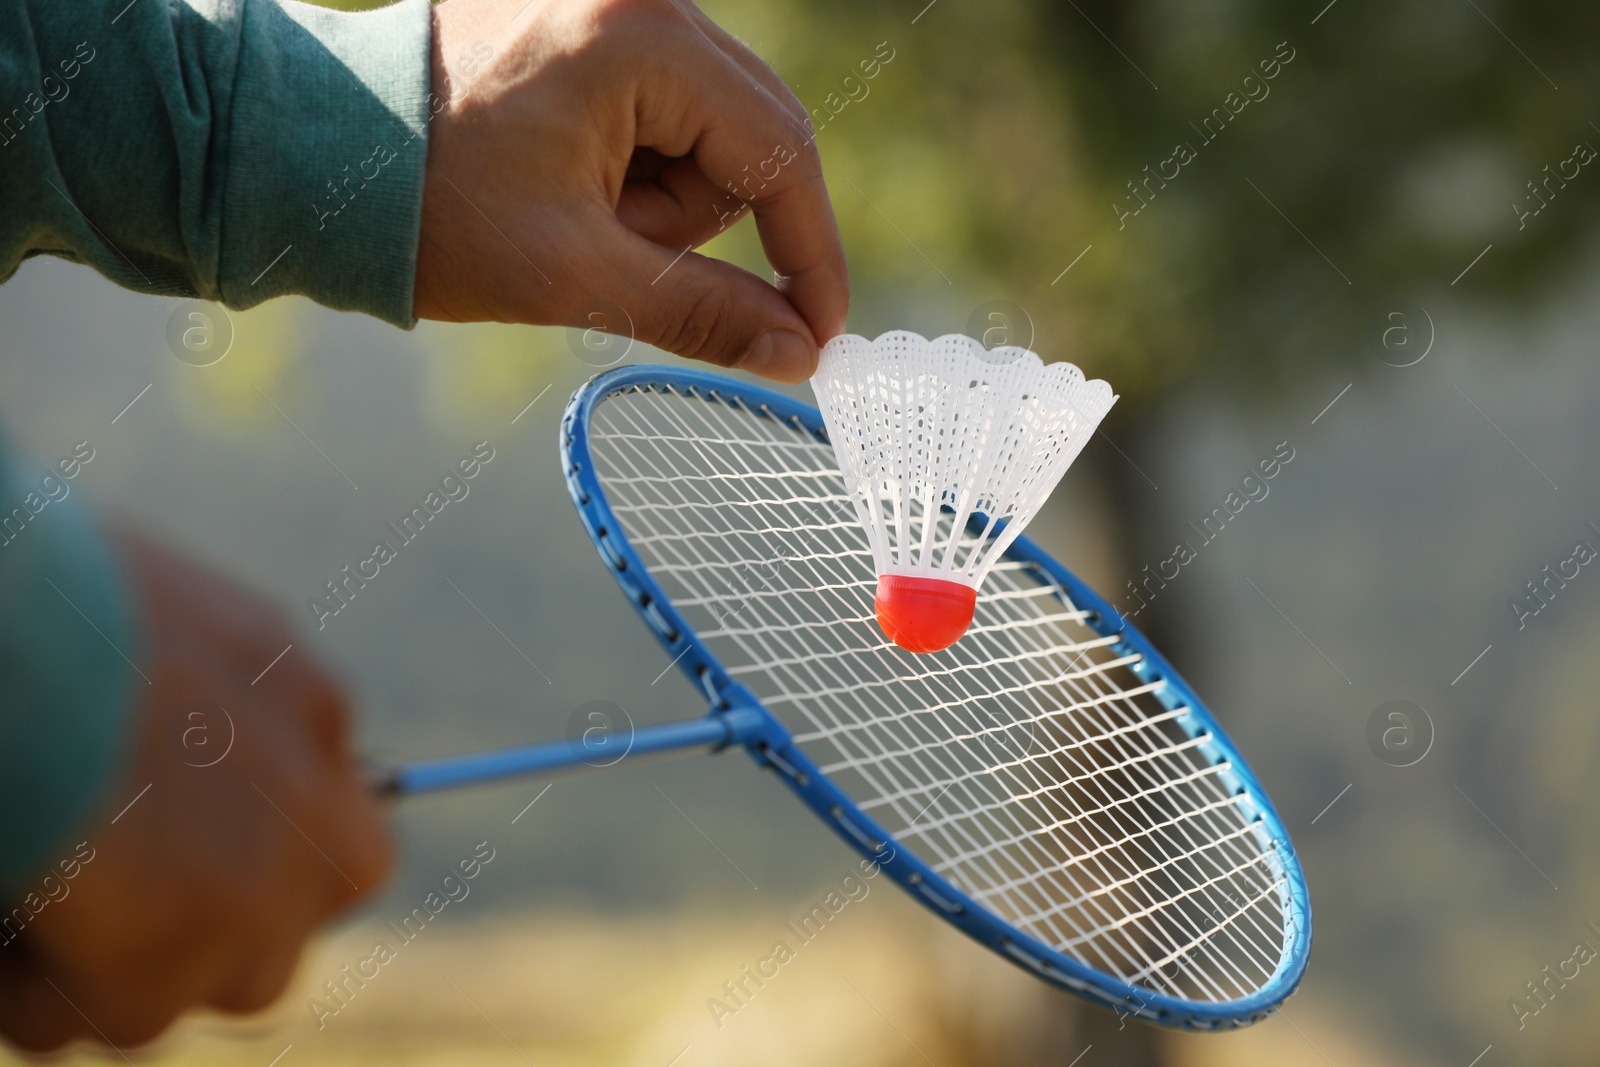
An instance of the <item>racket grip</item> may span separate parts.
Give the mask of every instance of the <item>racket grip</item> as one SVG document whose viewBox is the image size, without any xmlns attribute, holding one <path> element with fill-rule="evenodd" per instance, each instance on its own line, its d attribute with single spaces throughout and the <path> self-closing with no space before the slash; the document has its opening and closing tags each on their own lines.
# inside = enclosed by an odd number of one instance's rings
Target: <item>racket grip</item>
<svg viewBox="0 0 1600 1067">
<path fill-rule="evenodd" d="M 636 729 L 621 756 L 598 758 L 577 739 L 546 742 L 528 746 L 488 751 L 402 765 L 374 775 L 374 790 L 385 796 L 409 796 L 521 776 L 541 774 L 586 766 L 601 768 L 616 765 L 633 756 L 693 748 L 720 748 L 753 740 L 762 734 L 768 718 L 757 710 L 737 707 L 682 722 Z"/>
</svg>

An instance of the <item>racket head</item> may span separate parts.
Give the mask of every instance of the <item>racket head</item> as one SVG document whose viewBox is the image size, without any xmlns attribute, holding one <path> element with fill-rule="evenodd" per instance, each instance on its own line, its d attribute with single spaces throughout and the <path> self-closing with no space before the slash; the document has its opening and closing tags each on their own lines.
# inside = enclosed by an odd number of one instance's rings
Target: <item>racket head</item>
<svg viewBox="0 0 1600 1067">
<path fill-rule="evenodd" d="M 674 662 L 706 696 L 712 716 L 740 711 L 740 740 L 843 839 L 935 914 L 1048 982 L 1124 1015 L 1171 1028 L 1212 1031 L 1261 1021 L 1297 988 L 1309 958 L 1312 919 L 1303 871 L 1284 826 L 1255 775 L 1201 700 L 1153 646 L 1106 601 L 1026 537 L 1018 537 L 986 583 L 972 632 L 945 652 L 919 657 L 894 649 L 873 622 L 871 554 L 839 474 L 818 409 L 774 391 L 709 371 L 644 364 L 604 371 L 575 392 L 562 419 L 561 456 L 569 492 L 602 561 Z M 964 765 L 948 785 L 886 791 L 862 770 L 913 766 L 920 748 L 854 758 L 842 735 L 883 733 L 871 718 L 820 730 L 814 720 L 864 687 L 927 693 L 965 671 L 994 682 L 988 655 L 1057 672 L 1009 692 L 966 694 L 888 718 L 951 735 L 928 750 Z M 805 614 L 792 627 L 808 664 L 835 656 L 869 672 L 848 693 L 800 694 L 749 648 L 765 621 L 760 610 L 736 619 L 757 603 Z M 768 567 L 776 557 L 806 579 L 799 561 L 825 563 L 814 591 L 793 583 L 737 593 L 737 611 L 703 592 L 726 567 Z M 799 501 L 745 500 L 718 492 L 764 477 L 797 479 Z M 703 530 L 660 534 L 645 520 L 652 510 L 686 510 Z M 746 529 L 745 510 L 797 508 L 792 529 Z M 1008 819 L 1027 834 L 963 850 L 959 842 Z M 672 543 L 743 546 L 718 559 L 673 558 Z M 1009 791 L 974 817 L 956 805 L 998 780 Z M 1196 830 L 1215 835 L 1190 853 L 1157 858 L 1155 842 L 1190 839 Z M 1103 693 L 1074 675 L 1104 679 L 1115 670 L 1134 684 Z M 1162 743 L 1130 757 L 1125 751 L 1146 733 Z M 1037 855 L 1045 845 L 1063 851 L 1055 867 Z M 681 500 L 655 499 L 676 477 Z M 1068 884 L 1079 895 L 1050 903 L 1050 894 Z M 1162 784 L 1151 768 L 1183 772 Z M 1084 697 L 1053 706 L 1067 688 Z M 1087 635 L 1079 642 L 1065 635 L 1069 624 Z"/>
</svg>

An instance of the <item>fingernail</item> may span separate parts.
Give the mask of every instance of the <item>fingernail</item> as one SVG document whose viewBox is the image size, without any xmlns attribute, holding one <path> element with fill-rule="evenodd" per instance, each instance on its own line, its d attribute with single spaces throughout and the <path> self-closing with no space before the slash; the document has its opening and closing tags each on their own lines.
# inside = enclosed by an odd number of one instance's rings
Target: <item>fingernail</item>
<svg viewBox="0 0 1600 1067">
<path fill-rule="evenodd" d="M 789 330 L 777 329 L 761 335 L 751 347 L 745 358 L 739 365 L 741 369 L 765 378 L 791 383 L 796 383 L 809 378 L 815 367 L 817 350 L 810 341 Z"/>
</svg>

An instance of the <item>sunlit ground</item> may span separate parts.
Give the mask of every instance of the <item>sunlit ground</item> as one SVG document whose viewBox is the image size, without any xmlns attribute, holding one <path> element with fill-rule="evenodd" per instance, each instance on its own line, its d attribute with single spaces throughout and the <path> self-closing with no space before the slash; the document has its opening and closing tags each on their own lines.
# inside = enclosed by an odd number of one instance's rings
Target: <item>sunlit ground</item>
<svg viewBox="0 0 1600 1067">
<path fill-rule="evenodd" d="M 1125 1062 L 1112 1037 L 1091 1048 L 1073 1001 L 956 935 L 951 935 L 880 885 L 867 899 L 846 908 L 811 942 L 803 944 L 784 926 L 805 907 L 721 922 L 714 917 L 622 920 L 566 913 L 453 925 L 440 921 L 404 947 L 369 981 L 319 1024 L 311 1000 L 335 1006 L 322 985 L 369 955 L 376 940 L 399 943 L 382 924 L 360 923 L 316 944 L 281 1003 L 263 1017 L 241 1022 L 207 1019 L 191 1020 L 139 1059 L 158 1064 L 278 1065 L 345 1064 L 582 1067 L 713 1067 L 727 1065 L 879 1067 L 1008 1065 L 1098 1067 Z M 1335 1006 L 1308 991 L 1289 1002 L 1288 1015 L 1235 1034 L 1173 1036 L 1167 1040 L 1167 1061 L 1175 1067 L 1382 1067 L 1402 1063 L 1365 1045 Z M 775 976 L 737 1006 L 722 987 L 767 955 L 780 939 L 796 950 Z M 711 997 L 736 1010 L 713 1022 Z M 105 1062 L 82 1054 L 67 1063 Z M 0 1053 L 2 1063 L 25 1062 Z"/>
</svg>

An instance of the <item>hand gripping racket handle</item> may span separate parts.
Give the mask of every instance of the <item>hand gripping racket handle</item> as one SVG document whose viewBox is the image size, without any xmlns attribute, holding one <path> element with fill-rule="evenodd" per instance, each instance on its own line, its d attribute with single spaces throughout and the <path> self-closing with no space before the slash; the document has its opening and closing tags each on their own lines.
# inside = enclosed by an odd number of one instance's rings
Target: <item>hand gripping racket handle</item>
<svg viewBox="0 0 1600 1067">
<path fill-rule="evenodd" d="M 688 721 L 637 729 L 623 755 L 596 764 L 596 753 L 578 740 L 564 740 L 406 764 L 378 776 L 376 787 L 384 795 L 401 796 L 414 795 L 513 777 L 558 771 L 583 765 L 612 766 L 631 756 L 708 746 L 712 750 L 753 741 L 767 732 L 771 721 L 759 710 L 737 706 Z"/>
</svg>

